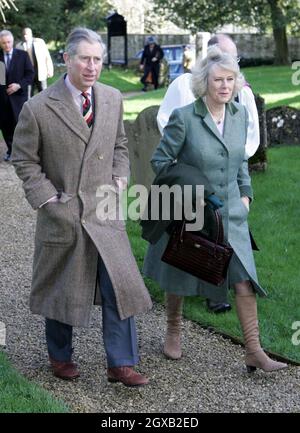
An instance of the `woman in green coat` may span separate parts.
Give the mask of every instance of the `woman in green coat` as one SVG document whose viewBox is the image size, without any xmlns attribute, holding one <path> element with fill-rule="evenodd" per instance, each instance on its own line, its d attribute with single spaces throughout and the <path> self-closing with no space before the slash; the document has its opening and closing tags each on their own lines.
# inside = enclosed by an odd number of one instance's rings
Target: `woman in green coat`
<svg viewBox="0 0 300 433">
<path fill-rule="evenodd" d="M 193 71 L 192 89 L 197 99 L 194 103 L 173 111 L 168 124 L 165 128 L 163 137 L 151 160 L 152 166 L 156 174 L 167 164 L 176 160 L 197 167 L 208 180 L 217 198 L 223 202 L 220 212 L 223 220 L 225 238 L 234 250 L 226 280 L 222 286 L 216 287 L 161 261 L 161 257 L 167 245 L 169 237 L 166 231 L 155 245 L 149 245 L 144 264 L 144 274 L 157 281 L 166 292 L 167 312 L 167 333 L 163 351 L 168 358 L 177 359 L 181 358 L 180 330 L 183 296 L 199 295 L 210 298 L 217 302 L 224 302 L 227 298 L 227 291 L 231 287 L 235 290 L 236 306 L 243 333 L 246 351 L 245 363 L 249 372 L 259 368 L 269 372 L 283 368 L 287 365 L 271 360 L 260 347 L 256 302 L 256 295 L 265 296 L 265 292 L 258 282 L 247 222 L 250 201 L 253 197 L 247 159 L 245 159 L 245 148 L 247 129 L 247 112 L 244 106 L 232 101 L 244 83 L 236 59 L 213 46 L 205 59 L 199 60 Z"/>
</svg>

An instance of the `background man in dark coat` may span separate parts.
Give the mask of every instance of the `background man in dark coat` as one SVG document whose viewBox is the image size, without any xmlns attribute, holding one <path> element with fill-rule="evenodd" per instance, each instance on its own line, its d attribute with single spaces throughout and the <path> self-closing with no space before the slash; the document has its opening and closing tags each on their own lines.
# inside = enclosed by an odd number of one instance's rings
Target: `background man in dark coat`
<svg viewBox="0 0 300 433">
<path fill-rule="evenodd" d="M 5 158 L 6 162 L 10 160 L 13 136 L 20 112 L 24 103 L 27 99 L 28 95 L 28 86 L 33 82 L 34 71 L 28 55 L 26 52 L 13 48 L 14 39 L 12 33 L 7 30 L 0 31 L 0 62 L 5 63 L 5 75 L 4 79 L 0 81 L 0 127 L 8 149 Z"/>
<path fill-rule="evenodd" d="M 147 42 L 144 48 L 140 63 L 140 69 L 144 71 L 143 78 L 142 76 L 141 81 L 144 85 L 143 91 L 147 91 L 147 82 L 151 82 L 156 90 L 158 87 L 159 72 L 160 66 L 160 62 L 164 56 L 164 53 L 160 46 L 156 42 L 154 37 L 151 36 L 147 38 Z"/>
</svg>

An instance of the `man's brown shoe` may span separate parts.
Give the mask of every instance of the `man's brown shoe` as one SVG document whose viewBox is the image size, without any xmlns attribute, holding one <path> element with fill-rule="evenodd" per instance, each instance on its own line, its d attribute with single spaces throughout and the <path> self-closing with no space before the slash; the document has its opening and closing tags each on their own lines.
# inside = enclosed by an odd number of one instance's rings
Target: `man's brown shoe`
<svg viewBox="0 0 300 433">
<path fill-rule="evenodd" d="M 129 387 L 136 387 L 145 385 L 149 383 L 149 379 L 147 377 L 140 374 L 134 371 L 132 367 L 127 366 L 123 366 L 121 367 L 117 367 L 109 368 L 107 369 L 108 379 L 109 382 L 120 382 Z"/>
<path fill-rule="evenodd" d="M 80 374 L 77 368 L 77 365 L 71 361 L 64 362 L 62 361 L 58 361 L 51 358 L 49 358 L 53 373 L 56 377 L 67 380 L 71 380 L 76 378 L 80 376 Z"/>
</svg>

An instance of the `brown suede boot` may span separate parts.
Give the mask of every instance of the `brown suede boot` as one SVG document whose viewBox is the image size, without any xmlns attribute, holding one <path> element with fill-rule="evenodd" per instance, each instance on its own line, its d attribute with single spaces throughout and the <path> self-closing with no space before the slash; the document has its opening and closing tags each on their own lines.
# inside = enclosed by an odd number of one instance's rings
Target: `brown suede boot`
<svg viewBox="0 0 300 433">
<path fill-rule="evenodd" d="M 246 351 L 245 362 L 248 373 L 255 371 L 257 367 L 267 372 L 269 372 L 287 367 L 287 364 L 275 361 L 271 359 L 266 355 L 261 347 L 259 339 L 259 331 L 257 315 L 257 308 L 256 295 L 240 295 L 236 294 L 236 306 L 239 319 L 242 329 Z"/>
<path fill-rule="evenodd" d="M 166 296 L 167 325 L 167 329 L 165 342 L 163 352 L 165 355 L 167 357 L 174 360 L 180 359 L 182 355 L 181 348 L 180 340 L 181 334 L 181 322 L 183 301 L 183 297 L 168 293 Z"/>
</svg>

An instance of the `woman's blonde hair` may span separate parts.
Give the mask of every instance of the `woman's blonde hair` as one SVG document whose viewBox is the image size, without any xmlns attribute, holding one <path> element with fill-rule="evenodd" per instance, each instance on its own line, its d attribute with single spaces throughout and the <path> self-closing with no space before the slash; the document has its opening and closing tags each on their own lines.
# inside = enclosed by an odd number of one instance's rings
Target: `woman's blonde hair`
<svg viewBox="0 0 300 433">
<path fill-rule="evenodd" d="M 194 67 L 192 70 L 192 76 L 191 89 L 193 93 L 196 98 L 205 96 L 207 92 L 208 82 L 208 77 L 212 67 L 217 64 L 221 68 L 229 71 L 233 73 L 235 77 L 235 84 L 231 100 L 233 99 L 245 84 L 245 80 L 243 75 L 240 71 L 239 66 L 237 61 L 234 57 L 229 54 L 224 52 L 216 45 L 209 47 L 207 52 L 207 56 L 202 59 L 198 58 Z"/>
</svg>

